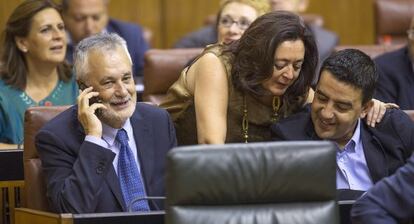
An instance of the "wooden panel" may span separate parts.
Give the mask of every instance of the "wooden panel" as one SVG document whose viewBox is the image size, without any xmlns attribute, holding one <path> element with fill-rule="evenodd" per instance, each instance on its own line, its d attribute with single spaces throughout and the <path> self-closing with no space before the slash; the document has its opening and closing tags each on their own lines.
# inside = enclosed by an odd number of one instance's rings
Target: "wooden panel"
<svg viewBox="0 0 414 224">
<path fill-rule="evenodd" d="M 15 211 L 15 219 L 16 223 L 21 223 L 42 224 L 73 224 L 73 221 L 72 214 L 57 214 L 46 212 L 35 210 L 24 208 L 16 208 Z"/>
<path fill-rule="evenodd" d="M 111 17 L 130 22 L 139 24 L 145 27 L 150 29 L 152 33 L 152 41 L 151 46 L 153 47 L 160 48 L 164 46 L 163 34 L 162 25 L 163 27 L 162 17 L 163 19 L 162 10 L 162 0 L 118 0 L 114 1 L 110 1 L 109 8 L 109 13 Z"/>
<path fill-rule="evenodd" d="M 219 0 L 164 0 L 165 14 L 166 23 L 165 28 L 166 47 L 172 47 L 175 42 L 180 38 L 186 34 L 199 28 L 203 26 L 203 22 L 205 18 L 209 15 L 217 13 L 219 6 Z"/>
<path fill-rule="evenodd" d="M 374 36 L 374 19 L 373 0 L 310 0 L 310 5 L 308 12 L 322 15 L 324 17 L 325 27 L 337 33 L 340 38 L 340 44 L 374 44 L 375 39 Z"/>
<path fill-rule="evenodd" d="M 5 23 L 6 25 L 7 20 L 11 13 L 16 7 L 19 3 L 23 2 L 23 0 L 0 0 L 0 26 L 1 34 L 5 28 Z"/>
<path fill-rule="evenodd" d="M 219 0 L 118 0 L 114 1 L 110 1 L 109 9 L 109 13 L 112 17 L 123 20 L 140 24 L 151 29 L 153 33 L 153 42 L 152 47 L 157 48 L 165 48 L 170 47 L 182 36 L 202 26 L 205 18 L 209 15 L 217 13 Z M 374 31 L 373 0 L 310 0 L 310 8 L 307 12 L 321 14 L 324 18 L 326 27 L 331 30 L 335 31 L 340 37 L 340 44 L 374 44 Z M 24 0 L 0 0 L 0 29 L 4 31 L 4 26 L 8 17 L 13 9 Z"/>
</svg>

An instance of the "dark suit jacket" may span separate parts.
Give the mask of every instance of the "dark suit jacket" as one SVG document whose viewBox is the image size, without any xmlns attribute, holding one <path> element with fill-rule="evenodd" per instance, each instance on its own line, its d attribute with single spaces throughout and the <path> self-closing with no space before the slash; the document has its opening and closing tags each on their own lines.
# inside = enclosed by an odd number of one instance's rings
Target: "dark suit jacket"
<svg viewBox="0 0 414 224">
<path fill-rule="evenodd" d="M 373 182 L 375 183 L 383 178 L 392 174 L 400 167 L 404 165 L 414 149 L 414 124 L 408 116 L 402 111 L 397 109 L 387 110 L 382 121 L 374 128 L 368 127 L 365 122 L 361 122 L 361 135 L 364 152 L 368 168 Z M 310 115 L 310 108 L 309 106 L 303 111 L 293 115 L 272 125 L 272 134 L 275 140 L 320 140 L 315 131 Z"/>
<path fill-rule="evenodd" d="M 76 213 L 114 212 L 127 211 L 118 179 L 112 164 L 115 155 L 112 151 L 89 142 L 84 142 L 85 134 L 77 118 L 77 106 L 73 106 L 46 124 L 37 134 L 35 142 L 41 160 L 47 183 L 47 195 L 52 209 L 59 213 L 69 212 Z M 165 195 L 164 186 L 165 157 L 168 151 L 176 145 L 174 126 L 167 112 L 161 109 L 142 103 L 138 103 L 135 111 L 130 119 L 133 130 L 138 152 L 137 153 L 146 190 L 148 196 L 161 196 Z M 162 202 L 149 203 L 152 210 L 163 209 Z"/>
<path fill-rule="evenodd" d="M 406 165 L 397 170 L 395 174 L 380 181 L 373 187 L 361 198 L 354 204 L 352 211 L 353 223 L 358 224 L 386 224 L 399 223 L 403 220 L 411 219 L 413 222 L 414 220 L 414 154 L 409 160 Z"/>
<path fill-rule="evenodd" d="M 143 36 L 143 31 L 141 27 L 135 24 L 122 22 L 114 19 L 110 19 L 105 29 L 110 33 L 115 32 L 125 40 L 133 63 L 133 70 L 134 76 L 143 76 L 144 56 L 145 52 L 149 49 L 149 45 L 145 40 Z M 73 44 L 68 44 L 67 49 L 66 55 L 66 59 L 69 63 L 73 63 L 73 58 L 74 48 Z"/>
<path fill-rule="evenodd" d="M 408 48 L 405 47 L 398 50 L 384 54 L 375 59 L 375 63 L 377 64 L 379 75 L 375 96 L 374 97 L 384 102 L 390 102 L 398 104 L 402 110 L 414 110 L 414 99 L 413 95 L 414 91 L 414 72 L 412 67 L 412 63 L 409 56 Z"/>
</svg>

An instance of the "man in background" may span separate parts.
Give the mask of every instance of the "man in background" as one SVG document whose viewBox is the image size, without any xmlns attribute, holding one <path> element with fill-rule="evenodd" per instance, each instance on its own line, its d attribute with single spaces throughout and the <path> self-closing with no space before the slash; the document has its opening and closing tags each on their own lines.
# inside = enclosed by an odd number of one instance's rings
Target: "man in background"
<svg viewBox="0 0 414 224">
<path fill-rule="evenodd" d="M 383 54 L 375 59 L 377 65 L 379 70 L 379 77 L 376 94 L 375 95 L 376 98 L 385 102 L 395 103 L 399 105 L 402 110 L 414 110 L 414 66 L 413 62 L 414 54 L 414 16 L 411 21 L 410 27 L 407 32 L 408 40 L 407 46 L 397 50 Z"/>
<path fill-rule="evenodd" d="M 127 42 L 128 50 L 131 56 L 133 64 L 133 75 L 136 77 L 142 77 L 143 73 L 144 53 L 150 48 L 143 36 L 143 28 L 134 24 L 122 22 L 114 19 L 109 18 L 107 9 L 109 0 L 62 0 L 62 10 L 63 18 L 69 37 L 66 58 L 72 64 L 74 47 L 83 39 L 94 34 L 105 32 L 116 33 L 123 38 Z"/>
</svg>

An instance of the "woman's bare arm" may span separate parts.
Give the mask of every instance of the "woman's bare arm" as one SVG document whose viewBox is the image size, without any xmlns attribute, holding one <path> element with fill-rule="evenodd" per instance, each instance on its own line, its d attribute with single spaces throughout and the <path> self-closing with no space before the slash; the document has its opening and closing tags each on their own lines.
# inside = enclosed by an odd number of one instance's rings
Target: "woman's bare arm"
<svg viewBox="0 0 414 224">
<path fill-rule="evenodd" d="M 189 69 L 187 79 L 190 89 L 193 87 L 194 99 L 196 116 L 198 143 L 201 144 L 222 144 L 225 142 L 227 129 L 227 118 L 228 96 L 228 79 L 224 65 L 217 56 L 211 53 L 208 53 L 203 56 Z"/>
</svg>

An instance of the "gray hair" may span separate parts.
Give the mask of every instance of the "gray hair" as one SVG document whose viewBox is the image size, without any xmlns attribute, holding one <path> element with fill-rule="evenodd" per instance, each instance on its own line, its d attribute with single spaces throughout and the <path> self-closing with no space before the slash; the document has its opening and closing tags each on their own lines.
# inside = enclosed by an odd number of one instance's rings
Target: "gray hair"
<svg viewBox="0 0 414 224">
<path fill-rule="evenodd" d="M 119 47 L 124 49 L 132 65 L 132 61 L 128 51 L 126 41 L 116 33 L 102 33 L 100 34 L 94 35 L 86 38 L 79 42 L 75 50 L 74 55 L 74 71 L 78 80 L 84 80 L 84 76 L 89 72 L 89 68 L 88 63 L 89 52 L 94 51 L 98 51 L 106 53 L 115 50 Z"/>
</svg>

